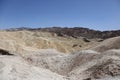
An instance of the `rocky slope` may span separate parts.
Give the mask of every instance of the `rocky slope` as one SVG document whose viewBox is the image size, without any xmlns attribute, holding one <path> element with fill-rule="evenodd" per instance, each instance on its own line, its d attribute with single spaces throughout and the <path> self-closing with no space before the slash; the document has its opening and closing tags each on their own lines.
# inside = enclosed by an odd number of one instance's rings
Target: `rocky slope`
<svg viewBox="0 0 120 80">
<path fill-rule="evenodd" d="M 120 50 L 110 50 L 103 52 L 102 53 L 90 50 L 86 50 L 77 52 L 73 54 L 66 54 L 60 53 L 51 49 L 48 50 L 44 49 L 37 52 L 32 52 L 25 55 L 23 56 L 25 57 L 18 55 L 1 55 L 0 58 L 0 80 L 111 80 L 119 80 L 120 76 Z"/>
<path fill-rule="evenodd" d="M 98 44 L 96 44 L 98 45 L 93 47 L 90 49 L 94 49 L 93 50 L 101 52 L 112 49 L 120 49 L 120 37 L 113 37 L 115 38 L 110 38 L 105 40 L 102 42 Z"/>
<path fill-rule="evenodd" d="M 29 65 L 28 63 L 19 56 L 7 56 L 3 55 L 5 56 L 0 56 L 0 80 L 66 80 L 62 77 L 64 76 L 57 75 L 59 74 L 54 73 L 49 70 L 43 69 L 44 68 L 40 68 L 33 66 Z"/>
<path fill-rule="evenodd" d="M 81 36 L 78 37 L 66 35 L 62 36 L 58 36 L 58 34 L 57 33 L 45 32 L 30 30 L 15 31 L 17 30 L 13 31 L 0 31 L 0 80 L 119 80 L 120 78 L 120 36 L 116 37 L 110 38 L 104 40 L 100 38 L 95 38 L 89 39 L 85 37 Z"/>
<path fill-rule="evenodd" d="M 56 33 L 40 32 L 26 31 L 22 30 L 24 31 L 15 31 L 11 32 L 3 31 L 0 32 L 0 48 L 19 53 L 25 53 L 23 52 L 27 50 L 26 49 L 34 50 L 43 49 L 47 49 L 49 48 L 56 49 L 61 52 L 68 53 L 84 49 L 91 47 L 91 46 L 97 44 L 95 43 L 100 43 L 96 40 L 89 40 L 91 39 L 87 40 L 87 39 L 82 37 L 77 39 L 72 37 L 67 36 L 65 37 L 60 37 L 55 34 Z"/>
</svg>

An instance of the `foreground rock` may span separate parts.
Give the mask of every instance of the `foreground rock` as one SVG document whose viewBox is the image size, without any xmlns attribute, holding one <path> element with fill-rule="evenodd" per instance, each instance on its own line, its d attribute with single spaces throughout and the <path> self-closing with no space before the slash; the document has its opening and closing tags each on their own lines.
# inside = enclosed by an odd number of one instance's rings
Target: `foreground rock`
<svg viewBox="0 0 120 80">
<path fill-rule="evenodd" d="M 0 56 L 0 80 L 66 80 L 64 79 L 63 78 L 63 77 L 52 72 L 48 70 L 42 68 L 38 68 L 34 66 L 28 65 L 28 63 L 20 57 L 16 56 Z"/>
<path fill-rule="evenodd" d="M 99 53 L 94 51 L 88 50 L 84 50 L 86 51 L 82 51 L 72 54 L 65 54 L 63 55 L 59 54 L 51 53 L 51 56 L 46 53 L 42 54 L 37 53 L 35 54 L 30 54 L 26 55 L 25 59 L 31 64 L 38 67 L 51 70 L 52 71 L 60 75 L 66 76 L 69 80 L 91 80 L 102 79 L 112 77 L 112 78 L 120 76 L 120 50 L 112 50 L 101 53 Z"/>
<path fill-rule="evenodd" d="M 111 80 L 119 80 L 120 76 L 120 50 L 115 50 L 117 49 L 111 50 L 110 50 L 100 53 L 95 51 L 89 50 L 85 50 L 73 53 L 74 54 L 66 54 L 58 52 L 52 49 L 43 49 L 36 52 L 34 51 L 24 54 L 24 56 L 18 55 L 0 55 L 0 80 Z"/>
</svg>

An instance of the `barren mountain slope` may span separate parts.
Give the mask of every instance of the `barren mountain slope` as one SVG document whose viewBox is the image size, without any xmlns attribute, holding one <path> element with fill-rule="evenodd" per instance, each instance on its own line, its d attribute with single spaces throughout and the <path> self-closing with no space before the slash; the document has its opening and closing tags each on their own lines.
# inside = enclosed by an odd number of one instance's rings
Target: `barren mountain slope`
<svg viewBox="0 0 120 80">
<path fill-rule="evenodd" d="M 59 36 L 67 36 L 65 35 L 77 38 L 78 37 L 82 37 L 80 36 L 84 37 L 91 38 L 89 39 L 96 38 L 107 39 L 108 38 L 120 36 L 120 30 L 115 30 L 103 31 L 95 30 L 87 28 L 81 27 L 75 27 L 71 28 L 65 27 L 63 28 L 59 27 L 55 27 L 41 28 L 32 28 L 22 27 L 20 28 L 15 28 L 7 29 L 7 31 L 20 31 L 25 30 L 32 31 L 36 31 L 40 32 L 38 31 L 46 32 L 55 33 Z"/>
<path fill-rule="evenodd" d="M 101 52 L 112 49 L 120 49 L 120 37 L 115 37 L 107 39 L 100 43 L 95 46 L 94 46 L 90 49 L 94 49 L 93 50 Z"/>
<path fill-rule="evenodd" d="M 42 32 L 34 31 L 36 32 L 26 31 L 22 30 L 24 31 L 15 31 L 11 32 L 7 31 L 1 31 L 0 34 L 1 38 L 0 36 L 0 48 L 15 52 L 20 53 L 22 53 L 26 51 L 26 49 L 30 50 L 43 49 L 47 49 L 52 48 L 58 50 L 58 51 L 68 53 L 84 49 L 88 48 L 96 44 L 96 43 L 100 43 L 99 42 L 85 39 L 86 38 L 78 38 L 78 39 L 67 36 L 65 37 L 60 37 L 55 34 L 55 33 Z M 91 42 L 86 42 L 89 41 Z"/>
<path fill-rule="evenodd" d="M 100 39 L 89 39 L 81 37 L 77 38 L 75 38 L 68 36 L 61 36 L 63 37 L 58 36 L 54 33 L 45 32 L 33 31 L 28 31 L 22 30 L 24 31 L 0 31 L 0 80 L 119 80 L 120 76 L 120 37 L 116 37 L 104 40 Z M 70 54 L 65 54 L 65 53 L 69 53 Z"/>
<path fill-rule="evenodd" d="M 35 53 L 31 53 L 24 56 L 24 59 L 30 63 L 28 64 L 34 65 L 34 66 L 42 68 L 51 70 L 51 71 L 63 76 L 67 76 L 65 77 L 69 80 L 92 80 L 101 79 L 108 78 L 108 80 L 109 80 L 109 77 L 114 78 L 120 77 L 120 70 L 119 72 L 120 66 L 120 50 L 111 50 L 100 53 L 99 53 L 95 51 L 89 50 L 85 50 L 72 54 L 65 54 L 53 52 L 49 53 L 50 52 L 49 50 L 45 52 L 45 50 L 41 51 L 43 52 Z"/>
</svg>

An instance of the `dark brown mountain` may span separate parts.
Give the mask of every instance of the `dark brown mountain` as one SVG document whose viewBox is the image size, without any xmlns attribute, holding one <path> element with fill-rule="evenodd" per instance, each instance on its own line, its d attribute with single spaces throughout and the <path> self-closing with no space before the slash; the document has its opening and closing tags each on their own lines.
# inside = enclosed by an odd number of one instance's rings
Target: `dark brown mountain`
<svg viewBox="0 0 120 80">
<path fill-rule="evenodd" d="M 22 28 L 17 28 L 7 29 L 7 31 L 17 31 L 24 30 L 35 31 L 39 31 L 50 32 L 55 33 L 59 36 L 63 36 L 62 37 L 66 36 L 70 36 L 76 38 L 81 37 L 85 37 L 90 39 L 93 38 L 100 38 L 105 39 L 113 37 L 120 36 L 120 30 L 116 30 L 106 31 L 93 30 L 93 29 L 78 27 L 70 28 L 65 27 L 65 28 L 58 27 L 46 28 L 34 28 L 36 29 L 31 28 L 21 27 Z"/>
</svg>

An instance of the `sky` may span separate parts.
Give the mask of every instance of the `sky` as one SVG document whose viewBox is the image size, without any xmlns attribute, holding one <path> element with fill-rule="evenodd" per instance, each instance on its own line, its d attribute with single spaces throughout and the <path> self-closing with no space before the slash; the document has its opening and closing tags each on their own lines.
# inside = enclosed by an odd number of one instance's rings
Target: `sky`
<svg viewBox="0 0 120 80">
<path fill-rule="evenodd" d="M 12 28 L 19 27 L 29 27 L 33 28 L 42 27 L 51 27 L 55 26 L 60 27 L 83 27 L 98 30 L 115 30 L 120 29 L 120 0 L 0 0 L 0 29 Z"/>
</svg>

